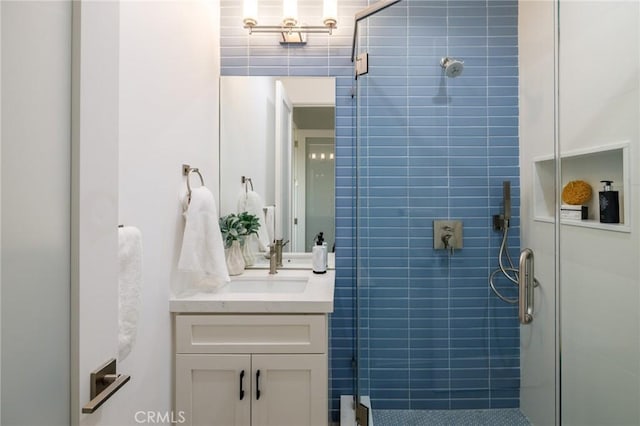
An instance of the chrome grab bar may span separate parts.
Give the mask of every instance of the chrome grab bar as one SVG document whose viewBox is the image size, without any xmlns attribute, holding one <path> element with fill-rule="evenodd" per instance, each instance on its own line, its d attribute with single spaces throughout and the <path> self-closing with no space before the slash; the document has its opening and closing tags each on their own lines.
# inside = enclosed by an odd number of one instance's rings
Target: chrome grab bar
<svg viewBox="0 0 640 426">
<path fill-rule="evenodd" d="M 532 249 L 526 248 L 521 251 L 519 262 L 518 276 L 519 298 L 518 303 L 519 309 L 518 314 L 519 320 L 521 324 L 529 324 L 533 321 L 534 299 L 535 276 L 534 275 L 534 255 Z"/>
</svg>

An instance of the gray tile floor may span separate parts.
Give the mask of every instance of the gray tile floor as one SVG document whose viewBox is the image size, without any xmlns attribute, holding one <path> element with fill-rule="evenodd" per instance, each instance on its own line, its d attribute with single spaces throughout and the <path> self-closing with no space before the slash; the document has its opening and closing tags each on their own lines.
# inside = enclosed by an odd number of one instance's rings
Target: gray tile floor
<svg viewBox="0 0 640 426">
<path fill-rule="evenodd" d="M 374 426 L 529 426 L 530 424 L 526 417 L 517 409 L 492 409 L 488 410 L 373 410 L 373 422 Z"/>
</svg>

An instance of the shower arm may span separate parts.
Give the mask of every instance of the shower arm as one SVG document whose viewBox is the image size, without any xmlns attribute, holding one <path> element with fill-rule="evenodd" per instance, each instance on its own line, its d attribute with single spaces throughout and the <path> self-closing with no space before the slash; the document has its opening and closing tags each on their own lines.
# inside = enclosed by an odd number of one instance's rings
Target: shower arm
<svg viewBox="0 0 640 426">
<path fill-rule="evenodd" d="M 358 25 L 360 21 L 369 17 L 401 1 L 402 0 L 381 0 L 357 12 L 354 16 L 354 28 L 352 44 L 352 48 L 351 61 L 354 62 L 355 60 L 355 55 L 357 35 Z"/>
</svg>

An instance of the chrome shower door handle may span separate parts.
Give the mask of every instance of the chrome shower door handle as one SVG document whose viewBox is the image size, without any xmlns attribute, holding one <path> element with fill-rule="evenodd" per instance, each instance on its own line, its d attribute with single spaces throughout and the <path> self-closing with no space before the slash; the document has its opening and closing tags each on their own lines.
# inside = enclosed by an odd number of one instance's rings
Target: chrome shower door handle
<svg viewBox="0 0 640 426">
<path fill-rule="evenodd" d="M 521 251 L 519 262 L 518 276 L 519 298 L 518 304 L 519 308 L 518 316 L 521 324 L 529 324 L 533 321 L 534 299 L 534 286 L 535 282 L 534 267 L 534 259 L 533 250 L 526 248 Z"/>
</svg>

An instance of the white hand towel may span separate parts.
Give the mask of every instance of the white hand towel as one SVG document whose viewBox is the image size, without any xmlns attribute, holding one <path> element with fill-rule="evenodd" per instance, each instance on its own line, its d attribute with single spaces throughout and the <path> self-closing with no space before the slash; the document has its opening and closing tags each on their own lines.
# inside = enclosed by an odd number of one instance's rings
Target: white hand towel
<svg viewBox="0 0 640 426">
<path fill-rule="evenodd" d="M 141 232 L 135 227 L 126 227 L 118 228 L 118 234 L 119 246 L 118 250 L 119 268 L 118 284 L 119 288 L 119 315 L 118 319 L 119 331 L 118 360 L 121 361 L 128 356 L 135 342 L 140 305 L 140 297 L 142 281 L 142 251 Z"/>
<path fill-rule="evenodd" d="M 275 241 L 275 206 L 267 206 L 266 209 L 265 219 L 268 236 L 270 242 Z"/>
<path fill-rule="evenodd" d="M 181 252 L 178 264 L 178 269 L 204 274 L 205 287 L 215 288 L 224 282 L 230 281 L 226 263 L 223 242 L 219 226 L 219 220 L 213 195 L 205 186 L 192 189 L 190 204 L 184 214 L 186 221 Z"/>
<path fill-rule="evenodd" d="M 259 194 L 253 191 L 243 191 L 238 198 L 238 204 L 237 211 L 238 213 L 247 212 L 257 217 L 260 224 L 257 235 L 258 241 L 258 249 L 263 252 L 267 250 L 270 243 L 268 232 L 266 226 L 264 211 L 264 204 Z"/>
</svg>

